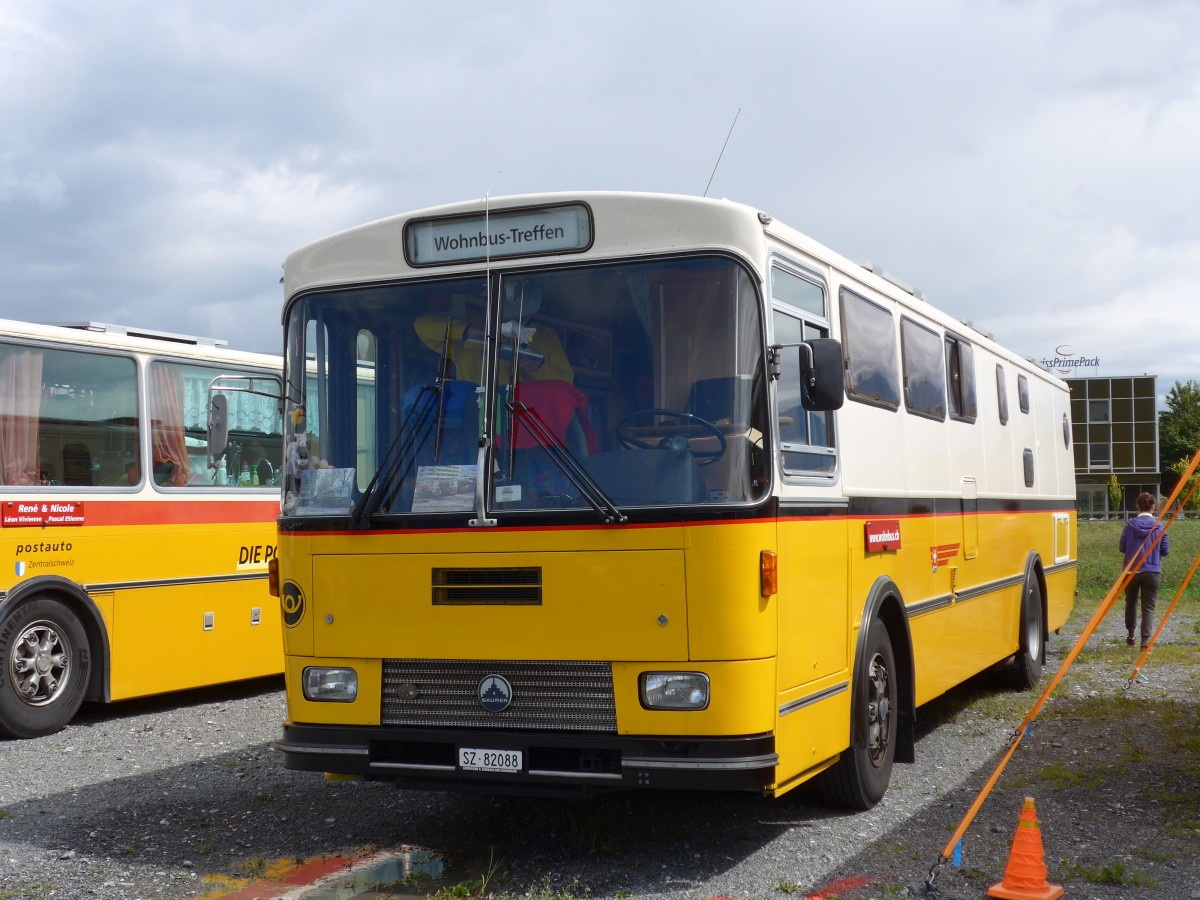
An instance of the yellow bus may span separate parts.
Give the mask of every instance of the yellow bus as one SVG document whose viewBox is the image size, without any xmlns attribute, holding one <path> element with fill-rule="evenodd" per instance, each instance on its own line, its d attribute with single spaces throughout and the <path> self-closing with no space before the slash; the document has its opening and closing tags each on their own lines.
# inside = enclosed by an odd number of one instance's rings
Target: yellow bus
<svg viewBox="0 0 1200 900">
<path fill-rule="evenodd" d="M 231 351 L 220 341 L 92 323 L 61 327 L 0 320 L 0 552 L 7 560 L 0 581 L 0 736 L 31 737 L 55 732 L 69 722 L 84 700 L 107 702 L 282 672 L 279 605 L 267 591 L 267 564 L 276 552 L 275 519 L 279 511 L 283 428 L 279 398 L 282 361 L 274 356 Z M 213 382 L 227 400 L 230 442 L 210 452 L 205 425 Z"/>
<path fill-rule="evenodd" d="M 285 486 L 273 587 L 282 599 L 288 714 L 278 746 L 287 767 L 390 780 L 413 788 L 573 794 L 632 788 L 731 788 L 777 796 L 816 776 L 830 803 L 865 809 L 884 796 L 894 761 L 912 761 L 918 707 L 987 667 L 1005 665 L 1019 685 L 1039 679 L 1047 634 L 1065 623 L 1076 581 L 1074 486 L 1068 394 L 1063 383 L 880 271 L 854 263 L 756 209 L 726 201 L 650 194 L 586 193 L 518 196 L 427 209 L 352 229 L 297 250 L 285 262 Z"/>
</svg>

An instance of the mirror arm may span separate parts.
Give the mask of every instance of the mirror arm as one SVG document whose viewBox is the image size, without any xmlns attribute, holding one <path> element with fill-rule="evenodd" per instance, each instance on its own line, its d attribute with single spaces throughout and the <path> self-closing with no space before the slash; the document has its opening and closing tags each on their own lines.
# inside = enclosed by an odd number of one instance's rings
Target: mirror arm
<svg viewBox="0 0 1200 900">
<path fill-rule="evenodd" d="M 797 343 L 778 343 L 769 345 L 767 358 L 769 379 L 773 381 L 779 380 L 781 373 L 781 349 L 799 348 L 804 357 L 801 364 L 801 369 L 805 373 L 803 377 L 810 389 L 816 384 L 815 364 L 811 345 L 805 341 Z"/>
</svg>

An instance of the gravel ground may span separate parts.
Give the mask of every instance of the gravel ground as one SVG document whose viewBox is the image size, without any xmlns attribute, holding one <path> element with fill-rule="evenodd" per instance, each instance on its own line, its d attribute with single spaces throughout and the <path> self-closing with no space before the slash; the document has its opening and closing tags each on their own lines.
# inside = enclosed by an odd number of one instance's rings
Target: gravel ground
<svg viewBox="0 0 1200 900">
<path fill-rule="evenodd" d="M 0 898 L 179 898 L 201 896 L 260 874 L 274 861 L 406 847 L 432 850 L 447 862 L 443 885 L 462 885 L 495 867 L 485 893 L 549 900 L 595 897 L 707 900 L 718 895 L 743 898 L 918 896 L 946 841 L 991 773 L 1011 734 L 1037 695 L 1003 691 L 986 674 L 922 709 L 916 764 L 897 766 L 887 798 L 873 810 L 855 816 L 822 809 L 801 792 L 773 803 L 753 796 L 650 792 L 614 796 L 588 803 L 397 791 L 386 784 L 325 782 L 313 774 L 287 772 L 270 748 L 285 711 L 278 680 L 87 710 L 61 734 L 30 741 L 0 741 Z M 1041 715 L 963 840 L 963 867 L 939 866 L 934 884 L 942 898 L 983 897 L 988 886 L 1002 879 L 1023 796 L 1035 796 L 1051 883 L 1065 885 L 1071 898 L 1200 898 L 1200 708 L 1200 638 L 1194 616 L 1172 622 L 1146 670 L 1152 681 L 1126 688 L 1133 658 L 1107 623 Z M 1052 640 L 1048 672 L 1054 672 L 1075 634 Z"/>
</svg>

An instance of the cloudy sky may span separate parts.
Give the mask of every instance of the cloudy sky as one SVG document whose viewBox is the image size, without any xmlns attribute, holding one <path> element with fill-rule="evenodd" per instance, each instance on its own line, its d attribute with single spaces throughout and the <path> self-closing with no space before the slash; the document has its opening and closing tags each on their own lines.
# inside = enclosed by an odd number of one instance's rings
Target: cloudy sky
<svg viewBox="0 0 1200 900">
<path fill-rule="evenodd" d="M 46 321 L 102 321 L 223 338 L 234 347 L 272 352 L 281 348 L 279 267 L 288 252 L 324 234 L 399 212 L 469 198 L 544 190 L 619 189 L 702 194 L 736 115 L 738 118 L 708 193 L 755 205 L 854 259 L 873 261 L 922 289 L 928 299 L 1031 358 L 1098 357 L 1097 375 L 1158 374 L 1160 392 L 1200 371 L 1200 4 L 1185 0 L 737 0 L 457 3 L 176 0 L 0 0 L 0 317 Z"/>
</svg>

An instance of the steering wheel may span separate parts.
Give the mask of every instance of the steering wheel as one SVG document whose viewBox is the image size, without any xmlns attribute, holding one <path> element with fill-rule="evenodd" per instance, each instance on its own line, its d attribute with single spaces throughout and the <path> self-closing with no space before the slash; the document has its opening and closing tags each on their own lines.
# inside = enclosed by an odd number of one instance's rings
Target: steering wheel
<svg viewBox="0 0 1200 900">
<path fill-rule="evenodd" d="M 689 452 L 698 460 L 698 464 L 705 465 L 715 462 L 724 455 L 727 444 L 725 437 L 713 423 L 697 415 L 683 411 L 661 408 L 650 408 L 637 411 L 621 419 L 616 425 L 616 436 L 621 445 L 628 449 L 667 449 L 676 452 Z M 687 425 L 690 433 L 667 435 L 654 443 L 635 436 L 633 425 L 638 419 L 654 419 L 669 418 L 675 419 L 674 427 Z M 700 428 L 704 435 L 716 438 L 719 447 L 713 450 L 695 450 L 691 448 L 690 429 L 693 423 Z M 664 424 L 659 421 L 651 424 Z"/>
</svg>

